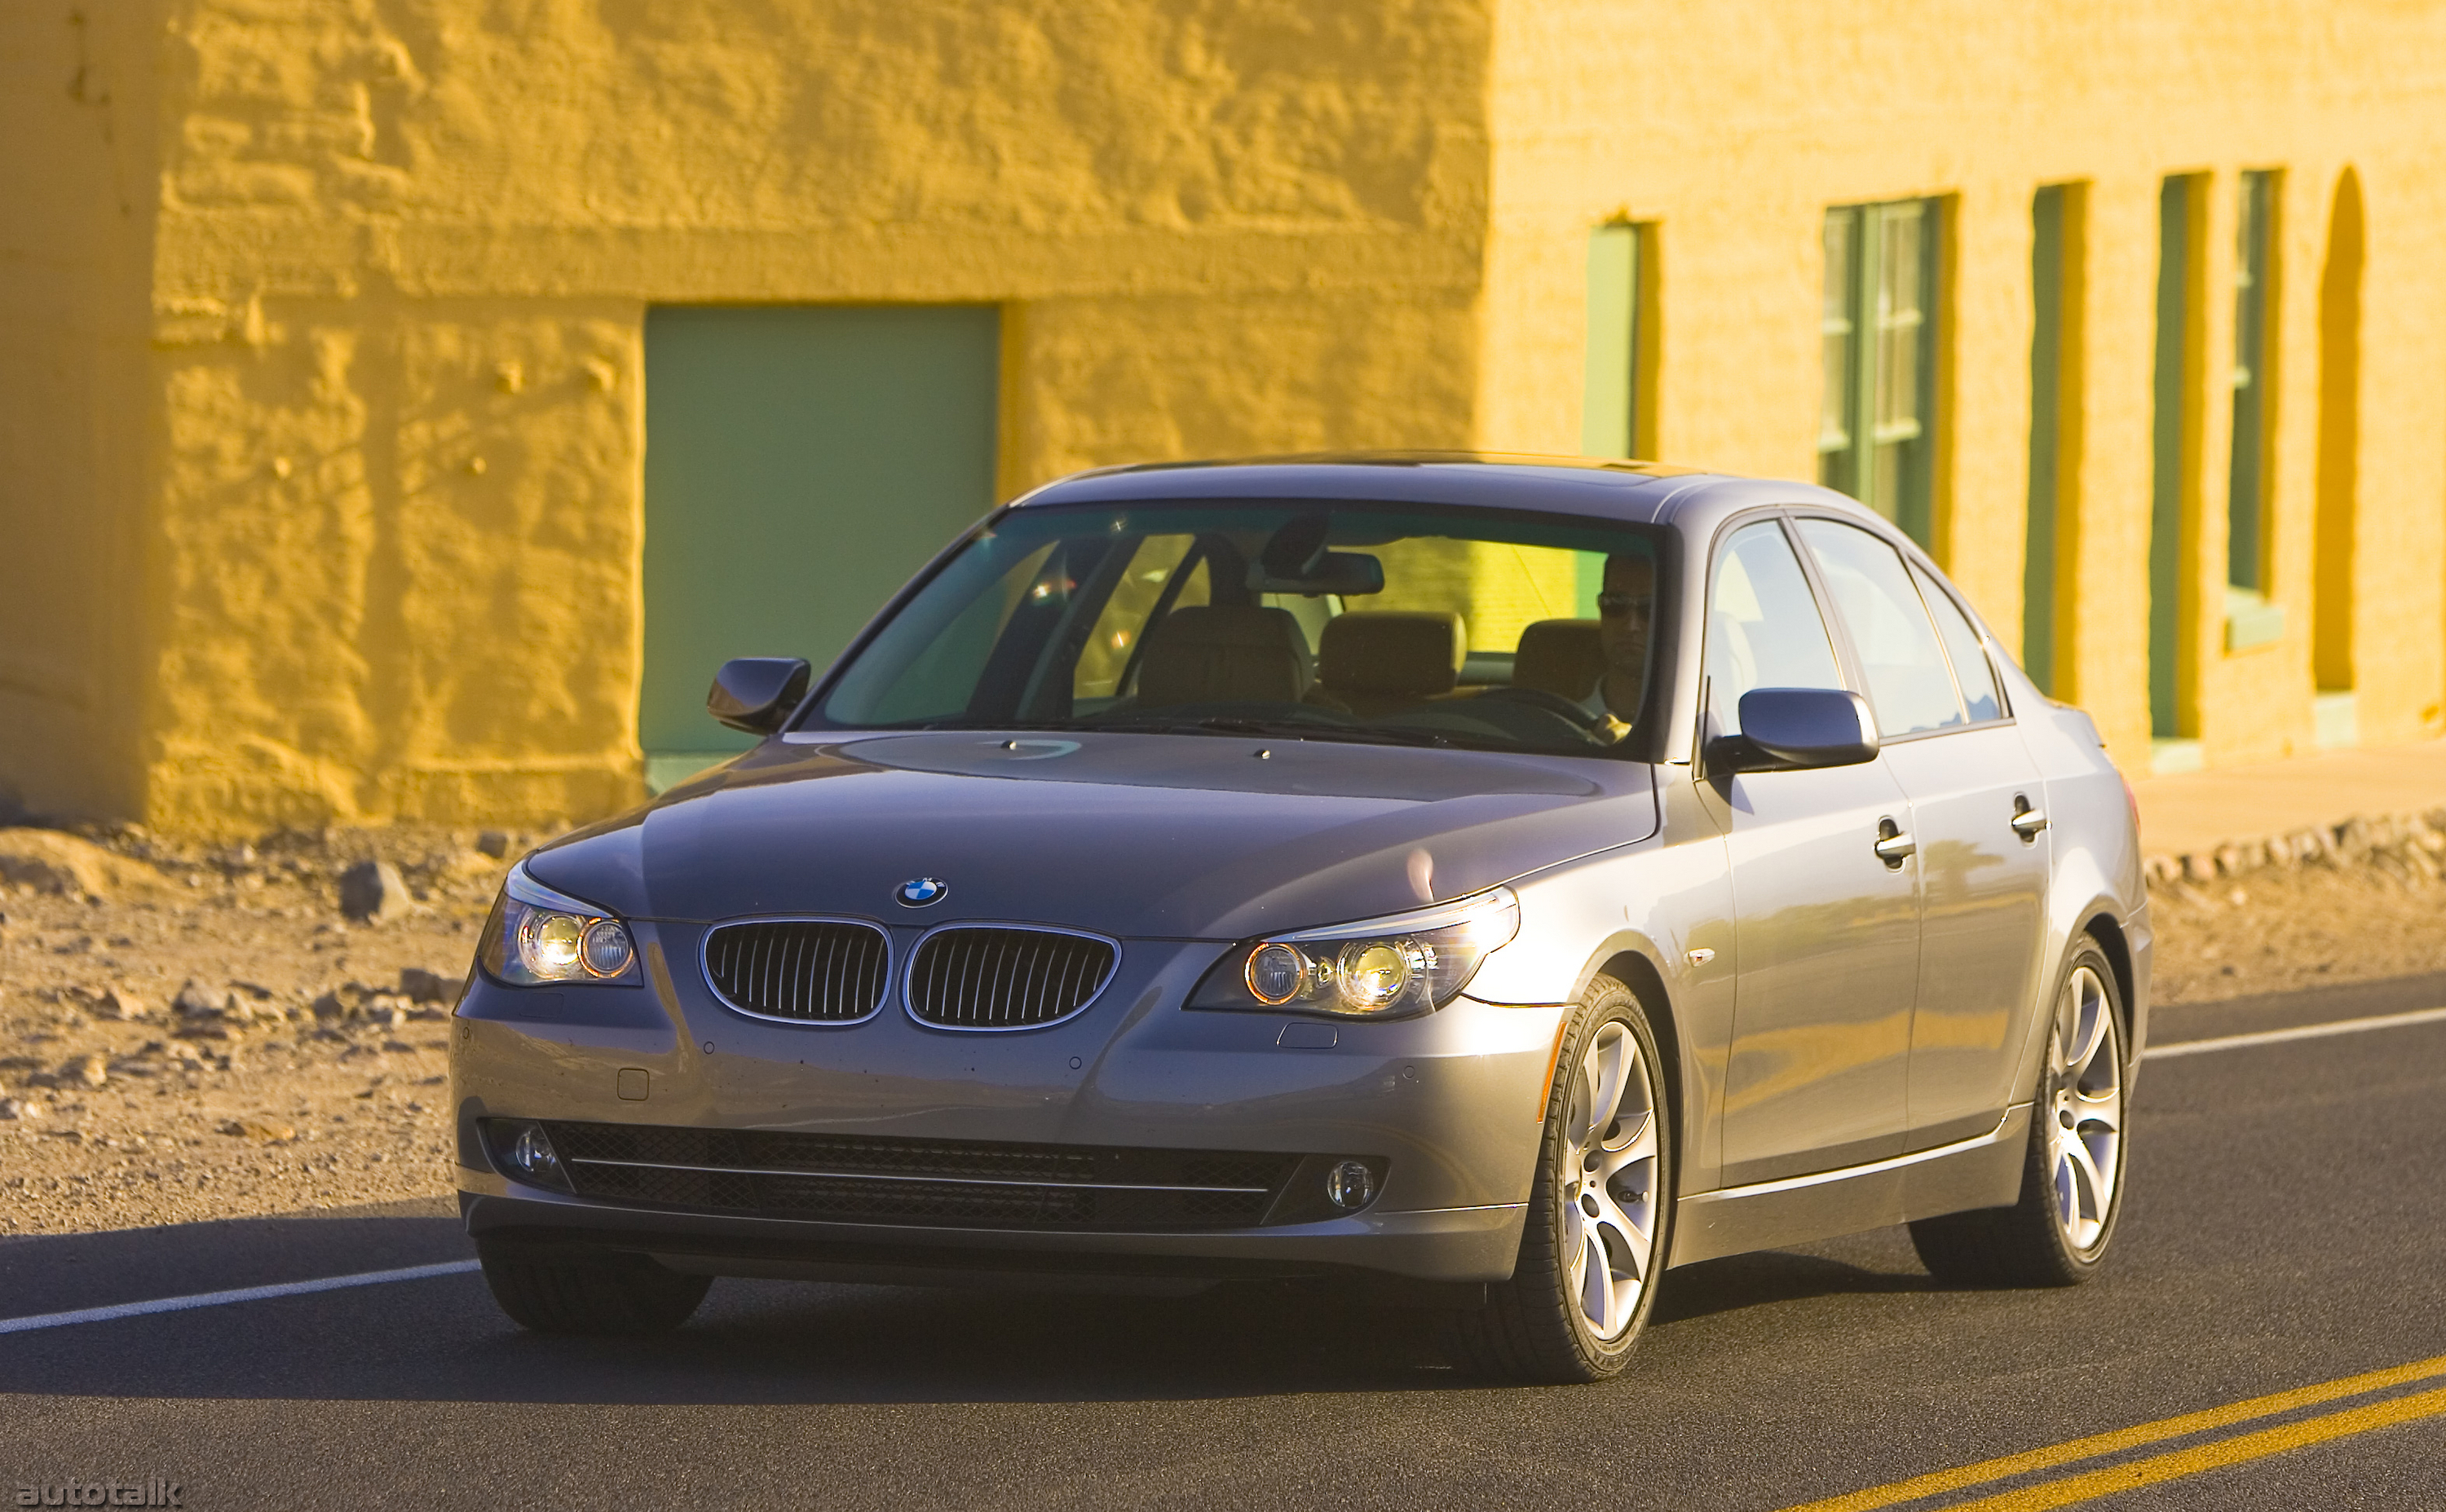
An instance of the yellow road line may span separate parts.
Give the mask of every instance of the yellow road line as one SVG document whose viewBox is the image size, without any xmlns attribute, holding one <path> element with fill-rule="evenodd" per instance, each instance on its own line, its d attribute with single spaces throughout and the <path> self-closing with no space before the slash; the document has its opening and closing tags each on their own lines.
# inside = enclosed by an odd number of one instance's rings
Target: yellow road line
<svg viewBox="0 0 2446 1512">
<path fill-rule="evenodd" d="M 2248 1461 L 2353 1434 L 2446 1413 L 2446 1387 L 2232 1437 L 1960 1504 L 1949 1512 L 2040 1512 Z"/>
<path fill-rule="evenodd" d="M 2446 1356 L 2440 1356 L 2192 1412 L 1790 1507 L 1784 1512 L 1865 1512 L 2170 1439 L 2386 1388 L 2446 1375 Z"/>
</svg>

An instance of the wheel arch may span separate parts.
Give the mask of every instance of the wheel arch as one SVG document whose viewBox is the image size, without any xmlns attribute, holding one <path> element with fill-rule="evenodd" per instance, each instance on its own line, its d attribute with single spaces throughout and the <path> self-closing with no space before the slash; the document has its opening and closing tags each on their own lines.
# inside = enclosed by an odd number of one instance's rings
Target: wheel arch
<svg viewBox="0 0 2446 1512">
<path fill-rule="evenodd" d="M 2136 1002 L 2133 962 L 2129 943 L 2118 921 L 2104 906 L 2097 906 L 2084 921 L 2079 931 L 2095 941 L 2107 960 L 2116 980 L 2122 1022 L 2127 1043 L 2136 1047 Z"/>
<path fill-rule="evenodd" d="M 2038 994 L 2032 1004 L 2014 1085 L 2029 1085 L 2045 1052 L 2046 1038 L 2054 1002 L 2075 952 L 2084 941 L 2094 943 L 2106 959 L 2120 1005 L 2118 1017 L 2133 1065 L 2136 1067 L 2145 1027 L 2145 1017 L 2136 992 L 2137 970 L 2133 942 L 2117 911 L 2117 902 L 2110 892 L 2097 891 L 2088 896 L 2079 908 L 2065 910 L 2050 932 L 2046 968 L 2038 984 Z"/>
<path fill-rule="evenodd" d="M 1672 1166 L 1671 1178 L 1677 1185 L 1698 1132 L 1692 1121 L 1699 1115 L 1685 1091 L 1688 1081 L 1684 1067 L 1685 1042 L 1664 975 L 1654 960 L 1640 948 L 1617 948 L 1590 974 L 1606 976 L 1627 986 L 1646 1009 L 1650 1027 L 1656 1037 L 1666 1085 L 1665 1092 L 1674 1110 L 1677 1134 L 1671 1152 Z"/>
</svg>

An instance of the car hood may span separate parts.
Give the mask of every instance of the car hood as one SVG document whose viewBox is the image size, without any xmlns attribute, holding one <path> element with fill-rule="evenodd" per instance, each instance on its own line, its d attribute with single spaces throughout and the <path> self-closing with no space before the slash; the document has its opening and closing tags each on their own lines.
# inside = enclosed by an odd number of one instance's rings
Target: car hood
<svg viewBox="0 0 2446 1512">
<path fill-rule="evenodd" d="M 558 840 L 528 859 L 529 871 L 545 885 L 630 917 L 698 921 L 768 914 L 843 914 L 916 926 L 983 919 L 1059 924 L 1120 937 L 1224 940 L 1390 913 L 1468 894 L 1577 856 L 1646 839 L 1657 828 L 1653 769 L 1626 761 L 1239 737 L 1085 732 L 1058 738 L 938 733 L 776 739 L 632 812 Z M 895 903 L 900 884 L 922 876 L 948 885 L 939 902 L 915 909 Z"/>
</svg>

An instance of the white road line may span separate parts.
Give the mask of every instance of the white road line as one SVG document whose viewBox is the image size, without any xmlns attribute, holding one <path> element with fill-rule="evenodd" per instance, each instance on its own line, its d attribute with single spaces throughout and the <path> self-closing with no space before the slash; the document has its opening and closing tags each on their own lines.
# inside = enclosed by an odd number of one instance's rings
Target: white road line
<svg viewBox="0 0 2446 1512">
<path fill-rule="evenodd" d="M 2152 1046 L 2143 1054 L 2144 1062 L 2175 1056 L 2258 1046 L 2446 1020 L 2446 1007 L 2346 1020 L 2280 1030 Z"/>
<path fill-rule="evenodd" d="M 479 1261 L 468 1260 L 119 1304 L 43 1315 L 0 1319 L 0 1335 L 27 1332 L 157 1314 L 461 1274 L 479 1269 Z"/>
</svg>

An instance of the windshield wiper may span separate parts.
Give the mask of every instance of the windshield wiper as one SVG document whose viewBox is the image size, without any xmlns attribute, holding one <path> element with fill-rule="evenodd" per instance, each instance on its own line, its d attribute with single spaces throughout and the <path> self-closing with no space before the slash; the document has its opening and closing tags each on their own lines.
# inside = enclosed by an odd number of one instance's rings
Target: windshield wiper
<svg viewBox="0 0 2446 1512">
<path fill-rule="evenodd" d="M 1353 743 L 1379 743 L 1416 746 L 1449 747 L 1454 743 L 1439 734 L 1376 726 L 1349 726 L 1297 720 L 1273 720 L 1241 718 L 1216 717 L 1193 720 L 1134 719 L 1077 723 L 1072 728 L 1126 731 L 1139 733 L 1205 734 L 1270 737 Z"/>
</svg>

